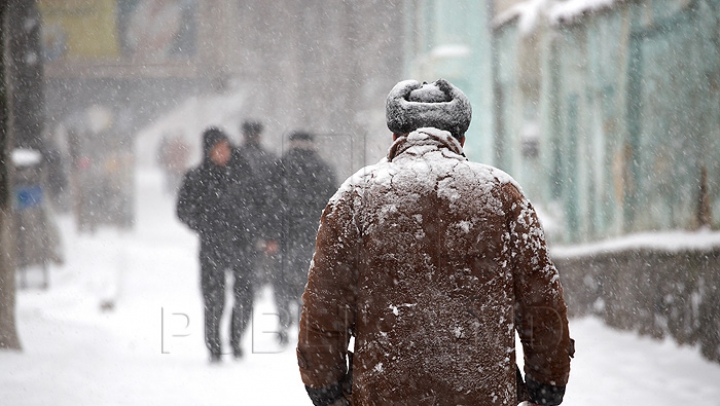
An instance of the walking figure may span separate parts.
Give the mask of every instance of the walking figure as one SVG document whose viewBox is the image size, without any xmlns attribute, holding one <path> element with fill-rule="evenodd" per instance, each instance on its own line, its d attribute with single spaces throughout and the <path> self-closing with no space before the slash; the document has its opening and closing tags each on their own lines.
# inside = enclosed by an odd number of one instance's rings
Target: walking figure
<svg viewBox="0 0 720 406">
<path fill-rule="evenodd" d="M 385 160 L 363 169 L 346 181 L 326 206 L 317 235 L 316 248 L 305 291 L 297 354 L 301 378 L 314 405 L 516 405 L 524 399 L 539 405 L 558 405 L 562 401 L 574 351 L 568 328 L 567 311 L 558 272 L 550 259 L 537 214 L 513 179 L 498 169 L 468 161 L 462 150 L 471 116 L 470 102 L 460 90 L 442 79 L 428 85 L 404 80 L 392 89 L 386 103 L 386 118 L 394 140 Z M 524 383 L 515 363 L 515 331 L 524 345 Z M 349 338 L 354 337 L 354 356 L 348 356 Z"/>
<path fill-rule="evenodd" d="M 318 154 L 314 141 L 314 135 L 304 131 L 296 131 L 289 136 L 290 147 L 280 160 L 278 178 L 282 203 L 281 224 L 281 251 L 282 261 L 281 268 L 273 279 L 277 306 L 280 319 L 280 342 L 285 345 L 288 341 L 288 331 L 294 320 L 298 320 L 301 306 L 301 298 L 307 279 L 307 275 L 314 249 L 317 230 L 322 211 L 337 186 L 335 172 Z"/>
<path fill-rule="evenodd" d="M 234 277 L 233 295 L 234 299 L 230 330 L 230 342 L 234 358 L 240 358 L 243 354 L 241 343 L 243 333 L 251 316 L 253 300 L 253 283 L 252 269 L 248 260 L 250 247 L 253 241 L 247 226 L 252 218 L 254 209 L 251 203 L 250 192 L 252 185 L 252 175 L 248 164 L 237 157 L 232 158 L 231 147 L 227 136 L 218 128 L 210 128 L 203 133 L 204 158 L 202 162 L 185 175 L 178 195 L 177 214 L 179 219 L 198 234 L 200 239 L 200 250 L 201 286 L 204 304 L 205 332 L 205 341 L 210 354 L 211 363 L 221 361 L 223 351 L 220 336 L 220 321 L 224 310 L 226 271 L 231 271 Z"/>
</svg>

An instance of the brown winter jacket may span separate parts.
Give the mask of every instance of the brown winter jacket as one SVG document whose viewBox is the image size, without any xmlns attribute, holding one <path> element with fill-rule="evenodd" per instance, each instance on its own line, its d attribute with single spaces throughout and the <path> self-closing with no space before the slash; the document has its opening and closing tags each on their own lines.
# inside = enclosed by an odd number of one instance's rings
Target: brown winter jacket
<svg viewBox="0 0 720 406">
<path fill-rule="evenodd" d="M 511 178 L 500 170 L 466 160 L 459 143 L 446 132 L 426 127 L 396 140 L 385 161 L 364 169 L 345 182 L 324 209 L 306 289 L 297 351 L 302 381 L 310 388 L 327 388 L 343 380 L 346 374 L 346 354 L 350 337 L 355 336 L 351 401 L 356 405 L 516 405 L 515 329 L 520 334 L 525 356 L 525 372 L 537 403 L 543 403 L 543 389 L 564 389 L 569 373 L 571 351 L 565 303 L 558 273 L 549 258 L 543 234 L 534 209 Z"/>
</svg>

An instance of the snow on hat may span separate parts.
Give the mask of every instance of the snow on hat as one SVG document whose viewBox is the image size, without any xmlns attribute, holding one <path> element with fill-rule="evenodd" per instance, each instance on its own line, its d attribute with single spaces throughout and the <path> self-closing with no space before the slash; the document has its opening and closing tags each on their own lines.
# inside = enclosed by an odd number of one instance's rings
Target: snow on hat
<svg viewBox="0 0 720 406">
<path fill-rule="evenodd" d="M 423 127 L 433 127 L 450 132 L 456 138 L 461 138 L 468 129 L 471 119 L 471 105 L 464 93 L 459 89 L 442 78 L 434 82 L 421 84 L 414 80 L 407 80 L 397 83 L 388 95 L 386 103 L 386 119 L 388 128 L 395 134 L 405 134 Z"/>
</svg>

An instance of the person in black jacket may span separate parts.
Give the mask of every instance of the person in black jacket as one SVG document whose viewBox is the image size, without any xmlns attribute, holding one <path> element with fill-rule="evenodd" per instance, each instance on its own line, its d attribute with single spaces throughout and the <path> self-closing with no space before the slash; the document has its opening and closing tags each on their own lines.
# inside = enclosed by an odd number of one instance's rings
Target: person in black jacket
<svg viewBox="0 0 720 406">
<path fill-rule="evenodd" d="M 274 178 L 279 159 L 271 152 L 262 147 L 261 140 L 264 125 L 259 121 L 245 120 L 241 127 L 244 143 L 232 152 L 249 163 L 253 174 L 254 186 L 252 193 L 257 209 L 250 228 L 251 233 L 258 243 L 251 252 L 251 260 L 254 265 L 256 281 L 255 286 L 257 290 L 264 285 L 270 284 L 276 270 L 279 266 L 279 247 L 278 242 L 280 232 L 278 202 L 279 196 L 278 183 Z"/>
<path fill-rule="evenodd" d="M 200 247 L 201 285 L 204 302 L 205 330 L 205 340 L 211 356 L 211 362 L 220 362 L 222 355 L 222 350 L 219 331 L 221 318 L 225 303 L 225 270 L 232 270 L 234 277 L 234 304 L 231 317 L 230 340 L 235 359 L 242 356 L 241 339 L 251 315 L 253 299 L 252 271 L 247 258 L 252 239 L 248 231 L 248 225 L 253 215 L 253 206 L 249 200 L 252 177 L 249 165 L 239 157 L 234 156 L 227 136 L 220 130 L 214 127 L 206 130 L 203 135 L 204 158 L 201 164 L 185 175 L 178 195 L 177 217 L 200 236 Z"/>
<path fill-rule="evenodd" d="M 313 135 L 303 131 L 296 131 L 289 136 L 290 148 L 282 157 L 278 166 L 277 182 L 280 186 L 281 214 L 281 245 L 282 265 L 274 280 L 275 295 L 280 321 L 280 344 L 287 344 L 288 338 L 287 331 L 293 322 L 291 303 L 296 304 L 299 313 L 301 306 L 300 299 L 307 281 L 307 275 L 314 250 L 315 237 L 322 212 L 337 187 L 335 172 L 320 156 L 316 150 Z"/>
</svg>

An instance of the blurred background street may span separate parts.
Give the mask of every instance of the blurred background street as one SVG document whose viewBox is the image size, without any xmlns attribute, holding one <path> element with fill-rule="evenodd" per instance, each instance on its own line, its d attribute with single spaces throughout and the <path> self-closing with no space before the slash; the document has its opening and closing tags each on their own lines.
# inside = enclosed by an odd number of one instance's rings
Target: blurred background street
<svg viewBox="0 0 720 406">
<path fill-rule="evenodd" d="M 252 328 L 242 342 L 249 354 L 241 361 L 209 366 L 204 343 L 197 236 L 175 219 L 176 189 L 182 174 L 202 160 L 202 131 L 214 125 L 228 135 L 234 148 L 242 144 L 242 123 L 257 120 L 264 125 L 261 147 L 277 158 L 290 149 L 289 135 L 298 130 L 313 132 L 318 153 L 331 166 L 340 181 L 384 156 L 392 140 L 385 121 L 385 96 L 396 82 L 409 78 L 430 82 L 443 77 L 465 91 L 474 109 L 464 151 L 469 159 L 498 167 L 516 179 L 539 212 L 554 261 L 560 273 L 577 348 L 565 405 L 720 405 L 720 0 L 366 0 L 330 2 L 318 0 L 0 0 L 0 371 L 1 405 L 138 405 L 309 404 L 296 367 L 294 329 L 288 347 L 277 345 L 278 320 L 270 286 L 257 292 Z"/>
<path fill-rule="evenodd" d="M 18 327 L 24 347 L 23 353 L 0 352 L 0 392 L 6 405 L 128 405 L 151 404 L 194 405 L 259 405 L 310 404 L 300 380 L 294 348 L 297 341 L 294 330 L 289 346 L 281 349 L 276 342 L 277 316 L 267 288 L 259 297 L 254 312 L 253 325 L 243 344 L 253 352 L 241 361 L 209 366 L 203 341 L 202 311 L 196 238 L 174 218 L 172 210 L 174 202 L 162 192 L 162 175 L 157 169 L 142 168 L 138 173 L 138 223 L 133 231 L 104 230 L 92 237 L 76 233 L 68 216 L 61 217 L 60 222 L 68 256 L 66 265 L 51 268 L 51 290 L 39 289 L 40 269 L 33 269 L 28 276 L 31 288 L 20 291 L 18 298 Z M 574 406 L 633 405 L 717 405 L 720 398 L 720 366 L 703 359 L 695 347 L 679 347 L 669 339 L 659 341 L 609 329 L 597 317 L 570 320 L 571 335 L 577 340 L 577 352 L 564 405 Z M 111 302 L 114 310 L 101 309 Z"/>
</svg>

